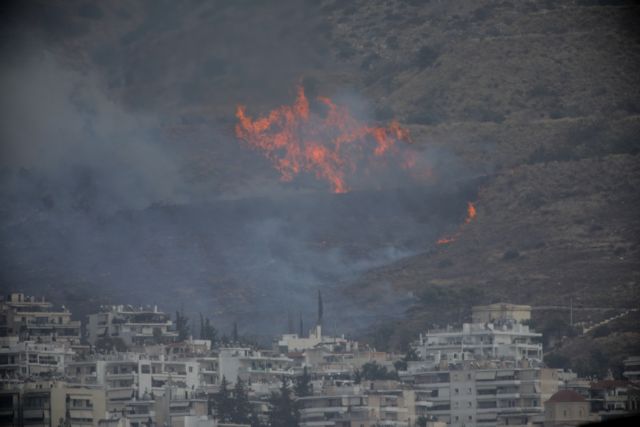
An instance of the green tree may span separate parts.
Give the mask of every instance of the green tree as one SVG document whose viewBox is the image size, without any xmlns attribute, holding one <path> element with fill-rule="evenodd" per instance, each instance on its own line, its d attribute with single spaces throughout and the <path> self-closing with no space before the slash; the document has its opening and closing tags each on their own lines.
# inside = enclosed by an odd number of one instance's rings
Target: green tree
<svg viewBox="0 0 640 427">
<path fill-rule="evenodd" d="M 185 340 L 190 336 L 189 318 L 183 314 L 185 313 L 181 311 L 176 311 L 176 329 L 178 333 L 178 338 L 181 342 Z"/>
<path fill-rule="evenodd" d="M 273 393 L 269 400 L 271 407 L 268 418 L 268 423 L 270 427 L 299 427 L 299 413 L 295 404 L 291 397 L 291 392 L 289 389 L 286 378 L 283 377 L 279 393 Z"/>
<path fill-rule="evenodd" d="M 380 365 L 375 362 L 368 362 L 363 365 L 360 372 L 362 378 L 369 381 L 376 380 L 397 379 L 397 373 L 394 371 L 388 371 L 386 367 Z"/>
<path fill-rule="evenodd" d="M 213 346 L 218 340 L 216 328 L 212 325 L 209 318 L 204 318 L 200 313 L 200 339 L 208 340 L 212 341 L 211 342 Z"/>
<path fill-rule="evenodd" d="M 416 425 L 419 427 L 426 427 L 428 422 L 427 418 L 424 416 L 419 416 L 416 421 Z"/>
<path fill-rule="evenodd" d="M 240 424 L 250 424 L 252 410 L 247 390 L 244 385 L 243 381 L 238 377 L 233 393 L 232 408 L 231 418 L 233 423 Z"/>
<path fill-rule="evenodd" d="M 296 396 L 301 397 L 308 396 L 312 394 L 312 389 L 311 378 L 309 374 L 306 366 L 304 366 L 302 375 L 301 375 L 296 378 L 296 382 L 294 387 L 294 391 Z"/>
<path fill-rule="evenodd" d="M 215 414 L 218 421 L 223 422 L 232 422 L 232 418 L 234 409 L 234 403 L 230 395 L 230 392 L 228 388 L 228 383 L 225 376 L 223 376 L 220 386 L 220 390 L 215 398 L 214 403 Z"/>
<path fill-rule="evenodd" d="M 354 375 L 353 379 L 355 384 L 360 384 L 362 380 L 362 374 L 361 370 L 357 369 L 354 371 Z"/>
</svg>

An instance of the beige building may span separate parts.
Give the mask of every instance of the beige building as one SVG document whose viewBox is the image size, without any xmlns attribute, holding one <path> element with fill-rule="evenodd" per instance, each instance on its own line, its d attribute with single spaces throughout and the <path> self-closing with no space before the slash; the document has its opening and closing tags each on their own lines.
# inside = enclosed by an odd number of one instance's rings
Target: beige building
<svg viewBox="0 0 640 427">
<path fill-rule="evenodd" d="M 57 383 L 51 390 L 51 418 L 53 425 L 57 425 L 62 420 L 67 420 L 73 426 L 98 426 L 100 421 L 108 419 L 107 406 L 107 398 L 105 389 L 98 387 L 93 388 L 67 385 L 63 383 Z"/>
<path fill-rule="evenodd" d="M 98 426 L 100 421 L 108 419 L 106 407 L 106 397 L 104 389 L 70 386 L 63 382 L 28 382 L 0 389 L 0 426 L 38 426 L 44 427 L 57 426 L 65 422 L 72 426 Z"/>
<path fill-rule="evenodd" d="M 545 416 L 544 427 L 553 427 L 576 426 L 583 424 L 596 421 L 590 413 L 590 404 L 585 398 L 575 391 L 569 390 L 560 390 L 552 396 L 549 400 L 545 402 Z"/>
<path fill-rule="evenodd" d="M 492 323 L 501 320 L 513 320 L 520 322 L 529 321 L 531 318 L 531 306 L 525 305 L 520 305 L 505 303 L 496 303 L 488 305 L 472 307 L 472 323 Z"/>
<path fill-rule="evenodd" d="M 543 402 L 547 400 L 558 390 L 559 382 L 556 370 L 541 368 L 498 368 L 480 369 L 469 366 L 468 368 L 447 370 L 438 370 L 405 374 L 403 379 L 414 384 L 415 396 L 415 416 L 435 416 L 440 421 L 444 421 L 451 427 L 463 427 L 485 426 L 501 424 L 517 425 L 526 424 L 533 418 L 542 416 L 544 412 Z"/>
<path fill-rule="evenodd" d="M 53 341 L 60 342 L 66 341 L 70 344 L 80 344 L 80 321 L 71 320 L 71 312 L 63 307 L 59 309 L 55 308 L 52 303 L 47 301 L 43 298 L 30 297 L 20 293 L 11 293 L 4 300 L 0 301 L 0 336 L 18 336 L 21 341 L 31 340 L 42 342 L 49 342 Z"/>
</svg>

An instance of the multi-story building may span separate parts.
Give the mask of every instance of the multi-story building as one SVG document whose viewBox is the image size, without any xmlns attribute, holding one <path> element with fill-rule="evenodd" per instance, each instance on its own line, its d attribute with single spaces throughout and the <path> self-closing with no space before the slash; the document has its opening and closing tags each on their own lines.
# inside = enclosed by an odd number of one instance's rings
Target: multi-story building
<svg viewBox="0 0 640 427">
<path fill-rule="evenodd" d="M 374 381 L 364 384 L 364 391 L 367 397 L 367 404 L 369 408 L 369 415 L 372 420 L 377 420 L 378 424 L 382 426 L 404 427 L 415 426 L 417 419 L 415 408 L 415 392 L 396 381 Z"/>
<path fill-rule="evenodd" d="M 452 328 L 430 331 L 423 335 L 421 334 L 418 341 L 414 343 L 414 347 L 422 361 L 428 362 L 434 367 L 444 363 L 455 363 L 471 360 L 496 360 L 500 359 L 542 361 L 542 334 L 531 331 L 527 325 L 509 319 L 499 321 L 495 323 L 465 323 L 460 331 Z"/>
<path fill-rule="evenodd" d="M 403 375 L 405 380 L 413 383 L 416 395 L 415 400 L 416 416 L 432 415 L 452 427 L 490 426 L 501 422 L 507 424 L 527 424 L 526 420 L 543 416 L 543 402 L 549 399 L 558 389 L 557 370 L 542 368 L 490 368 L 480 369 L 467 367 L 455 370 L 437 370 Z"/>
<path fill-rule="evenodd" d="M 49 342 L 54 341 L 61 342 L 65 341 L 71 344 L 78 344 L 80 340 L 80 321 L 71 320 L 72 313 L 64 307 L 58 309 L 54 307 L 52 303 L 47 301 L 43 298 L 30 297 L 20 293 L 11 293 L 0 302 L 0 336 L 18 336 L 21 341 L 31 340 L 41 342 Z"/>
<path fill-rule="evenodd" d="M 317 426 L 338 427 L 355 425 L 369 427 L 376 424 L 370 416 L 366 395 L 356 390 L 345 389 L 340 391 L 334 390 L 331 393 L 298 398 L 297 402 L 300 408 L 300 427 L 306 427 Z"/>
<path fill-rule="evenodd" d="M 71 362 L 74 355 L 73 351 L 69 346 L 67 342 L 59 342 L 55 341 L 47 343 L 37 343 L 30 341 L 22 341 L 8 347 L 0 348 L 0 377 L 7 379 L 10 378 L 25 378 L 39 376 L 60 376 L 64 374 L 65 370 L 65 366 Z"/>
<path fill-rule="evenodd" d="M 220 381 L 224 377 L 229 383 L 233 384 L 239 378 L 246 382 L 269 383 L 276 383 L 280 381 L 282 377 L 293 377 L 296 373 L 293 359 L 279 355 L 272 354 L 255 350 L 248 348 L 222 348 L 219 351 L 218 372 Z"/>
<path fill-rule="evenodd" d="M 109 419 L 106 393 L 104 387 L 88 387 L 84 386 L 70 385 L 63 383 L 56 383 L 51 389 L 51 419 L 54 425 L 89 426 L 98 426 L 101 421 Z"/>
<path fill-rule="evenodd" d="M 628 398 L 629 382 L 623 380 L 605 379 L 591 384 L 590 393 L 590 399 L 592 412 L 597 413 L 601 416 L 603 420 L 605 419 L 627 414 L 629 401 Z"/>
<path fill-rule="evenodd" d="M 97 426 L 109 418 L 105 388 L 71 385 L 63 381 L 47 381 L 31 382 L 27 381 L 19 384 L 4 384 L 0 392 L 0 425 L 17 426 L 49 427 L 62 425 L 79 426 Z"/>
<path fill-rule="evenodd" d="M 134 353 L 123 353 L 115 355 L 100 355 L 89 360 L 72 362 L 67 368 L 67 375 L 79 384 L 92 386 L 97 385 L 105 387 L 109 410 L 121 411 L 130 399 L 147 395 L 162 396 L 167 386 L 179 392 L 190 392 L 208 385 L 199 375 L 199 362 L 195 359 L 170 359 L 163 356 L 151 357 L 147 355 Z"/>
<path fill-rule="evenodd" d="M 101 307 L 101 312 L 90 315 L 87 327 L 87 340 L 94 346 L 100 338 L 119 338 L 128 346 L 136 345 L 143 346 L 149 344 L 169 343 L 177 339 L 178 333 L 173 330 L 173 323 L 168 314 L 158 311 L 157 307 L 135 307 L 127 305 Z"/>
<path fill-rule="evenodd" d="M 18 384 L 4 381 L 3 386 L 0 390 L 0 425 L 8 425 L 39 427 L 49 427 L 53 425 L 51 415 L 51 383 L 47 381 L 40 382 L 22 382 Z"/>
<path fill-rule="evenodd" d="M 629 381 L 636 384 L 640 384 L 640 356 L 633 356 L 628 358 L 623 361 L 624 369 L 623 376 Z"/>
</svg>

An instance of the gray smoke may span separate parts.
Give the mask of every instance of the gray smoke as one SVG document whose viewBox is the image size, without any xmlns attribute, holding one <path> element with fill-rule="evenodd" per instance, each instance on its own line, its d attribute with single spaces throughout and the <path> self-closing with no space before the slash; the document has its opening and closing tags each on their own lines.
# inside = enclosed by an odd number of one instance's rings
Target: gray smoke
<svg viewBox="0 0 640 427">
<path fill-rule="evenodd" d="M 156 2 L 150 2 L 144 22 L 124 34 L 115 45 L 89 51 L 93 62 L 77 60 L 71 47 L 40 42 L 16 46 L 0 65 L 0 135 L 2 142 L 0 164 L 0 280 L 2 291 L 17 290 L 48 296 L 83 315 L 104 303 L 158 304 L 168 312 L 184 307 L 193 320 L 199 312 L 212 317 L 223 330 L 237 320 L 244 331 L 280 333 L 286 325 L 288 311 L 304 316 L 306 325 L 314 318 L 316 289 L 325 289 L 326 318 L 344 322 L 337 332 L 360 325 L 377 315 L 342 295 L 342 287 L 365 271 L 429 249 L 442 230 L 462 220 L 469 191 L 453 181 L 467 174 L 450 154 L 426 148 L 419 158 L 434 169 L 439 181 L 426 184 L 413 182 L 393 168 L 375 176 L 354 176 L 355 192 L 337 197 L 326 193 L 327 186 L 309 176 L 283 184 L 264 158 L 238 142 L 231 135 L 233 103 L 248 103 L 255 91 L 255 115 L 284 102 L 306 69 L 323 66 L 322 44 L 316 40 L 300 40 L 280 34 L 284 15 L 294 25 L 304 25 L 314 7 L 292 2 L 264 23 L 260 11 L 222 7 L 204 11 L 186 6 L 173 14 L 173 1 L 153 12 Z M 182 17 L 194 18 L 213 20 L 220 25 L 201 24 L 202 31 L 218 31 L 222 43 L 199 55 L 188 50 L 205 46 L 196 40 L 154 52 L 155 46 L 173 37 Z M 50 32 L 81 21 L 63 14 L 39 14 L 31 24 Z M 367 102 L 343 88 L 333 90 L 337 102 L 346 102 L 366 122 L 372 118 Z M 244 14 L 264 26 L 263 34 L 245 33 L 232 23 L 244 20 Z M 179 124 L 197 131 L 169 139 L 168 129 Z M 213 119 L 188 109 L 195 104 L 215 107 Z M 390 301 L 385 310 L 395 314 L 403 307 Z M 55 40 L 77 35 L 55 32 Z M 241 79 L 242 87 L 234 87 L 232 77 Z M 65 15 L 61 25 L 50 22 Z"/>
</svg>

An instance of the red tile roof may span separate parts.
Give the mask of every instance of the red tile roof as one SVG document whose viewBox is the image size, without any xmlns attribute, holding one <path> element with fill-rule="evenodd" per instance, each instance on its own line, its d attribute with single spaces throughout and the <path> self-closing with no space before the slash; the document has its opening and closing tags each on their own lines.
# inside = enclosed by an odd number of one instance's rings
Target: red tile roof
<svg viewBox="0 0 640 427">
<path fill-rule="evenodd" d="M 561 402 L 584 402 L 587 400 L 578 393 L 572 390 L 560 390 L 551 396 L 548 402 L 560 403 Z"/>
</svg>

